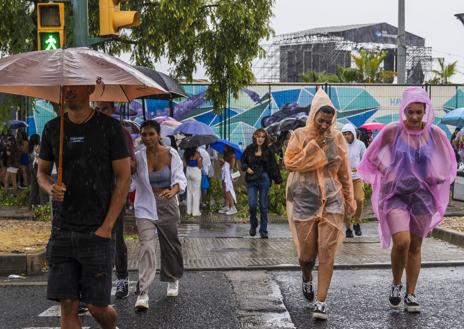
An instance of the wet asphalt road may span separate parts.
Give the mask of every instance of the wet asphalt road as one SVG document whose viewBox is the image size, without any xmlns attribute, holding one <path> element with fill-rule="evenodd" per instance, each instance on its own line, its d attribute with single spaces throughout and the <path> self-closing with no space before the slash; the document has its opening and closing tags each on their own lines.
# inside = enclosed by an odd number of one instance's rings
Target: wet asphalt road
<svg viewBox="0 0 464 329">
<path fill-rule="evenodd" d="M 281 271 L 188 272 L 181 281 L 179 297 L 173 299 L 165 297 L 166 284 L 156 281 L 154 288 L 150 295 L 150 309 L 145 313 L 136 314 L 133 310 L 135 296 L 132 292 L 127 300 L 115 300 L 114 304 L 119 313 L 119 329 L 130 328 L 258 328 L 262 329 L 299 328 L 401 328 L 409 329 L 430 328 L 464 328 L 464 267 L 454 268 L 429 268 L 422 271 L 416 294 L 423 307 L 423 313 L 414 315 L 408 314 L 403 311 L 390 311 L 387 304 L 390 275 L 389 270 L 340 270 L 335 272 L 328 300 L 329 310 L 329 320 L 325 322 L 316 322 L 311 319 L 310 305 L 302 296 L 300 290 L 300 273 L 296 271 Z M 59 318 L 55 316 L 39 317 L 38 315 L 57 303 L 45 301 L 46 286 L 0 286 L 0 329 L 59 327 Z M 89 315 L 81 316 L 83 326 L 99 328 Z M 131 280 L 135 280 L 135 273 L 131 273 Z M 41 281 L 45 277 L 39 277 L 35 281 Z"/>
</svg>

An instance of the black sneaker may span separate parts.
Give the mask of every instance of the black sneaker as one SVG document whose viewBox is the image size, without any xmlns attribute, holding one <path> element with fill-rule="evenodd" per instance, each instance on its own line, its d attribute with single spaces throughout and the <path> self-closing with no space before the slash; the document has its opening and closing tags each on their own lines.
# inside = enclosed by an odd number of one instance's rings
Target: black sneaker
<svg viewBox="0 0 464 329">
<path fill-rule="evenodd" d="M 354 237 L 353 232 L 351 229 L 347 229 L 346 232 L 346 238 L 352 238 Z"/>
<path fill-rule="evenodd" d="M 392 284 L 391 287 L 390 295 L 389 300 L 390 307 L 393 309 L 398 309 L 400 308 L 401 298 L 401 293 L 402 285 L 398 285 Z"/>
<path fill-rule="evenodd" d="M 261 240 L 262 239 L 268 239 L 268 233 L 260 233 Z"/>
<path fill-rule="evenodd" d="M 87 312 L 88 310 L 87 305 L 85 303 L 81 302 L 79 303 L 78 314 L 83 314 Z"/>
<path fill-rule="evenodd" d="M 252 236 L 256 236 L 257 230 L 256 232 L 256 228 L 251 227 L 249 231 L 249 235 Z"/>
<path fill-rule="evenodd" d="M 328 317 L 327 312 L 327 307 L 325 302 L 321 302 L 316 300 L 314 304 L 313 311 L 313 317 L 314 319 L 323 320 L 327 320 Z"/>
<path fill-rule="evenodd" d="M 128 283 L 128 278 L 124 278 L 126 279 L 121 279 L 117 280 L 116 287 L 116 291 L 115 295 L 117 299 L 122 299 L 127 298 L 129 294 Z"/>
<path fill-rule="evenodd" d="M 362 234 L 362 233 L 361 229 L 360 224 L 356 224 L 354 225 L 353 226 L 354 232 L 356 236 L 361 236 Z"/>
<path fill-rule="evenodd" d="M 404 308 L 407 312 L 412 313 L 419 313 L 421 312 L 421 308 L 414 294 L 407 294 L 404 298 Z"/>
<path fill-rule="evenodd" d="M 302 281 L 302 291 L 305 298 L 310 302 L 312 302 L 314 299 L 314 290 L 312 282 L 312 280 L 311 280 L 307 282 Z"/>
</svg>

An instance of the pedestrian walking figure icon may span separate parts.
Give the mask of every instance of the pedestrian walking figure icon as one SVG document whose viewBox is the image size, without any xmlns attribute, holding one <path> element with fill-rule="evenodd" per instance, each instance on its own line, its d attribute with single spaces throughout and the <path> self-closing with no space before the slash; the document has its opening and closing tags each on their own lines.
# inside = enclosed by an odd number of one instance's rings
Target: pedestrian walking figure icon
<svg viewBox="0 0 464 329">
<path fill-rule="evenodd" d="M 56 50 L 57 48 L 57 41 L 51 34 L 48 39 L 45 42 L 45 43 L 47 46 L 45 50 Z"/>
</svg>

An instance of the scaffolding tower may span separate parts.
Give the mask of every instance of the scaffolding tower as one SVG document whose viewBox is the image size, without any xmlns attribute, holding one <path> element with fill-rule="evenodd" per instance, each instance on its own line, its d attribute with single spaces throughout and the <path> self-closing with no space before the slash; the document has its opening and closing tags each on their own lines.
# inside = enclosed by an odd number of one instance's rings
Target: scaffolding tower
<svg viewBox="0 0 464 329">
<path fill-rule="evenodd" d="M 273 42 L 261 45 L 265 52 L 265 57 L 253 61 L 253 68 L 257 82 L 264 83 L 274 83 L 283 81 L 282 76 L 286 76 L 287 73 L 284 67 L 281 71 L 281 61 L 287 62 L 287 52 L 281 52 L 281 49 L 285 49 L 285 46 L 291 46 L 313 44 L 319 44 L 324 45 L 324 59 L 329 66 L 340 61 L 340 56 L 344 56 L 348 52 L 352 54 L 358 52 L 362 49 L 379 50 L 387 50 L 396 52 L 396 44 L 384 43 L 359 43 L 347 40 L 342 37 L 324 34 L 313 34 L 306 31 L 286 34 L 276 36 Z M 432 69 L 432 47 L 407 46 L 407 50 L 406 67 L 408 72 L 419 64 L 425 74 L 430 73 Z"/>
</svg>

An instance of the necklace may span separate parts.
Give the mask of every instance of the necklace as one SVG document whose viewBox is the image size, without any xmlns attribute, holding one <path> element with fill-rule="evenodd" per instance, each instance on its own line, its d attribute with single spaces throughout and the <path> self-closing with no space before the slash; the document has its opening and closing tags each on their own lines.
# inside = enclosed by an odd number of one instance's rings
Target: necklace
<svg viewBox="0 0 464 329">
<path fill-rule="evenodd" d="M 68 116 L 68 120 L 70 120 L 72 123 L 77 124 L 83 124 L 89 121 L 93 115 L 95 111 L 92 108 L 89 113 L 84 119 L 85 120 L 83 120 L 79 122 L 74 122 L 69 119 L 69 115 Z"/>
</svg>

